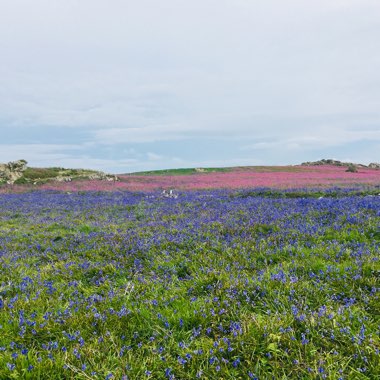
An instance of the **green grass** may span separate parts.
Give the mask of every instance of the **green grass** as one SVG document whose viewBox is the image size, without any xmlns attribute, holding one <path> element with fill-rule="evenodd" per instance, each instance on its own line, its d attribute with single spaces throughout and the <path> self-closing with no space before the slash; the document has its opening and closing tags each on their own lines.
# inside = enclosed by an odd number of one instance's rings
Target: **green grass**
<svg viewBox="0 0 380 380">
<path fill-rule="evenodd" d="M 198 170 L 195 168 L 184 168 L 172 169 L 158 170 L 146 171 L 131 173 L 130 174 L 143 176 L 150 175 L 173 175 L 171 176 L 180 175 L 187 175 L 205 173 L 219 173 L 235 171 L 248 171 L 260 173 L 275 172 L 294 172 L 305 171 L 305 169 L 297 166 L 240 166 L 236 167 L 227 167 L 217 168 L 213 167 L 207 168 L 198 168 Z"/>
<path fill-rule="evenodd" d="M 232 171 L 234 169 L 232 168 L 199 168 L 202 170 L 198 170 L 195 168 L 180 168 L 176 169 L 169 169 L 159 170 L 145 171 L 132 173 L 130 174 L 137 175 L 145 176 L 150 175 L 169 175 L 173 176 L 180 175 L 186 175 L 203 173 L 226 172 Z"/>
<path fill-rule="evenodd" d="M 39 183 L 43 183 L 56 178 L 60 176 L 66 176 L 71 177 L 75 180 L 81 178 L 97 172 L 93 170 L 81 169 L 67 169 L 58 167 L 42 168 L 27 167 L 27 169 L 23 173 L 22 177 L 15 181 L 15 184 L 27 184 L 35 182 Z"/>
<path fill-rule="evenodd" d="M 65 170 L 65 169 L 57 167 L 47 168 L 37 168 L 29 167 L 25 170 L 24 175 L 24 177 L 31 180 L 41 179 L 54 178 L 58 176 L 59 176 L 61 171 Z"/>
</svg>

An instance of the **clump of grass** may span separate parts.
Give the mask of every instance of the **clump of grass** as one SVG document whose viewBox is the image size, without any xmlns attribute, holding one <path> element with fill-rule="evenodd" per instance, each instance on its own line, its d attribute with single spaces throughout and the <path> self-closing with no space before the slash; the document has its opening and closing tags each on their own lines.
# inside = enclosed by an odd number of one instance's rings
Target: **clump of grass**
<svg viewBox="0 0 380 380">
<path fill-rule="evenodd" d="M 358 171 L 357 166 L 354 164 L 350 164 L 347 169 L 346 172 L 355 173 L 359 172 Z"/>
</svg>

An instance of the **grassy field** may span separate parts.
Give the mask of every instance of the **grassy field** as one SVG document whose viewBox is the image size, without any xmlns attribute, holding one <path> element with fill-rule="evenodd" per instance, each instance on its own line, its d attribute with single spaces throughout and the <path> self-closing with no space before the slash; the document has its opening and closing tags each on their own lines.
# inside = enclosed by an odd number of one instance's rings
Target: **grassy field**
<svg viewBox="0 0 380 380">
<path fill-rule="evenodd" d="M 206 168 L 186 168 L 172 169 L 158 170 L 146 171 L 131 173 L 131 175 L 152 176 L 163 176 L 170 175 L 168 176 L 187 175 L 203 173 L 216 173 L 239 172 L 266 173 L 287 172 L 287 173 L 311 171 L 310 167 L 294 166 L 239 166 L 235 167 L 214 167 Z"/>
<path fill-rule="evenodd" d="M 59 177 L 69 177 L 74 180 L 82 180 L 93 174 L 98 173 L 94 170 L 78 169 L 67 169 L 56 167 L 45 168 L 41 168 L 27 167 L 27 169 L 23 172 L 23 176 L 15 181 L 15 185 L 20 185 L 37 184 L 39 185 L 55 181 Z M 0 188 L 8 185 L 4 184 L 0 184 Z"/>
<path fill-rule="evenodd" d="M 163 176 L 170 175 L 168 176 L 186 175 L 197 174 L 201 173 L 228 172 L 233 170 L 235 168 L 180 168 L 176 169 L 170 169 L 158 170 L 144 171 L 133 173 L 130 174 L 135 175 L 147 176 L 153 175 Z"/>
<path fill-rule="evenodd" d="M 53 191 L 38 191 L 21 194 L 0 194 L 0 379 L 359 379 L 380 379 L 380 299 L 380 197 L 377 189 L 359 188 L 349 190 L 301 190 L 284 192 L 279 190 L 223 190 L 180 192 L 177 199 L 163 198 L 159 192 L 76 192 L 69 194 Z"/>
</svg>

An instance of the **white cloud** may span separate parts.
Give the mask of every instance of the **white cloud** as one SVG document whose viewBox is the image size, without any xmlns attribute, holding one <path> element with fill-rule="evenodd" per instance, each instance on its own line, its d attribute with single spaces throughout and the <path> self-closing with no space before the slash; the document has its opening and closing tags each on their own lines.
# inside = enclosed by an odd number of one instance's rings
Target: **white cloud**
<svg viewBox="0 0 380 380">
<path fill-rule="evenodd" d="M 72 168 L 83 168 L 100 170 L 101 171 L 117 173 L 132 171 L 137 168 L 142 164 L 139 160 L 131 158 L 132 159 L 120 159 L 116 160 L 106 159 L 99 159 L 86 156 L 81 157 L 68 157 L 60 160 L 61 167 Z M 112 168 L 112 170 L 109 169 Z"/>
<path fill-rule="evenodd" d="M 266 150 L 275 149 L 298 150 L 324 149 L 325 148 L 343 146 L 352 143 L 366 141 L 376 141 L 380 142 L 380 130 L 350 130 L 342 128 L 328 127 L 324 126 L 317 128 L 318 133 L 310 133 L 287 138 L 287 137 L 278 138 L 274 137 L 272 140 L 259 142 L 242 146 L 240 150 Z"/>
<path fill-rule="evenodd" d="M 84 168 L 108 171 L 110 167 L 114 171 L 120 170 L 125 171 L 129 168 L 133 168 L 141 165 L 141 161 L 135 157 L 118 159 L 117 160 L 109 159 L 95 158 L 88 155 L 83 152 L 87 144 L 79 145 L 43 144 L 0 144 L 0 162 L 7 162 L 11 160 L 26 159 L 29 166 L 36 167 L 49 167 L 56 166 L 70 168 Z"/>
<path fill-rule="evenodd" d="M 69 157 L 68 151 L 79 151 L 83 148 L 78 145 L 43 144 L 6 144 L 2 143 L 0 146 L 0 162 L 7 162 L 10 160 L 25 159 L 29 162 L 38 162 L 45 167 L 50 162 L 56 162 Z"/>
<path fill-rule="evenodd" d="M 118 128 L 100 129 L 95 131 L 94 134 L 95 141 L 101 144 L 109 145 L 125 143 L 142 143 L 164 141 L 180 140 L 185 138 L 183 131 L 178 125 L 151 125 L 151 126 L 131 128 Z"/>
</svg>

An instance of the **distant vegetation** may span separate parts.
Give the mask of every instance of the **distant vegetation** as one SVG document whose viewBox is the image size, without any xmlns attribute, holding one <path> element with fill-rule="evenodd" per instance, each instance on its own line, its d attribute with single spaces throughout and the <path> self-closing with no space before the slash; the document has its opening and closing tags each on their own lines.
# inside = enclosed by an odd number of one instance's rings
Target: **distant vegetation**
<svg viewBox="0 0 380 380">
<path fill-rule="evenodd" d="M 234 168 L 229 168 L 225 167 L 227 168 L 187 168 L 169 169 L 159 170 L 145 171 L 132 173 L 130 174 L 137 175 L 143 175 L 141 176 L 148 175 L 186 175 L 203 173 L 226 172 L 232 171 L 233 169 Z"/>
<path fill-rule="evenodd" d="M 299 172 L 305 170 L 305 169 L 298 166 L 237 166 L 235 167 L 227 167 L 217 168 L 213 167 L 207 168 L 189 168 L 169 169 L 148 171 L 144 171 L 140 172 L 130 173 L 130 175 L 137 175 L 146 176 L 150 175 L 155 176 L 163 176 L 170 175 L 174 176 L 179 175 L 188 175 L 206 173 L 224 173 L 240 171 L 253 172 L 259 173 L 268 172 Z"/>
<path fill-rule="evenodd" d="M 15 184 L 25 184 L 37 182 L 38 183 L 44 183 L 50 180 L 55 180 L 59 177 L 69 177 L 75 180 L 80 178 L 87 177 L 92 174 L 96 173 L 98 172 L 94 170 L 80 169 L 67 169 L 59 167 L 41 168 L 27 167 L 22 177 L 15 181 Z"/>
<path fill-rule="evenodd" d="M 24 173 L 24 177 L 30 180 L 45 179 L 54 178 L 58 176 L 63 172 L 72 174 L 78 174 L 79 170 L 72 169 L 68 170 L 63 168 L 58 167 L 44 168 L 38 168 L 28 167 Z"/>
<path fill-rule="evenodd" d="M 343 166 L 348 166 L 348 168 L 353 167 L 351 166 L 358 167 L 374 169 L 380 169 L 380 164 L 375 162 L 373 162 L 368 165 L 357 163 L 347 162 L 343 162 L 338 160 L 332 159 L 324 159 L 320 160 L 311 162 L 305 162 L 300 165 L 305 166 L 318 166 L 322 165 Z M 353 171 L 351 170 L 347 170 L 351 172 Z"/>
<path fill-rule="evenodd" d="M 355 164 L 349 164 L 348 168 L 347 168 L 346 172 L 357 173 L 358 171 L 358 170 Z"/>
<path fill-rule="evenodd" d="M 117 176 L 93 170 L 81 169 L 68 169 L 60 167 L 52 167 L 44 168 L 28 167 L 25 160 L 14 161 L 7 164 L 0 164 L 0 192 L 25 191 L 38 188 L 67 191 L 106 190 L 121 190 L 142 191 L 171 189 L 184 190 L 230 188 L 243 188 L 247 189 L 268 187 L 287 188 L 338 186 L 343 187 L 365 184 L 380 185 L 380 164 L 373 163 L 369 165 L 351 164 L 328 159 L 299 165 L 277 166 L 256 166 L 179 168 L 175 169 L 153 170 L 124 174 Z"/>
</svg>

